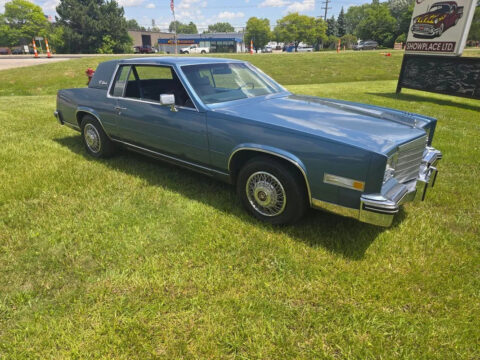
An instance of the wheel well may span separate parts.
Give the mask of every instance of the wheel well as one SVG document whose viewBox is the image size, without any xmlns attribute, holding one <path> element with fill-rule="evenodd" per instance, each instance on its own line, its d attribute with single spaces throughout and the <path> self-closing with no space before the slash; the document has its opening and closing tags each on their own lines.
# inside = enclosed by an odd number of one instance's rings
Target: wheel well
<svg viewBox="0 0 480 360">
<path fill-rule="evenodd" d="M 241 150 L 234 154 L 234 155 L 230 161 L 229 166 L 231 181 L 234 185 L 235 184 L 239 173 L 243 166 L 250 160 L 256 157 L 269 158 L 273 159 L 280 162 L 286 166 L 299 176 L 303 183 L 310 201 L 310 190 L 309 186 L 307 182 L 306 175 L 295 165 L 290 161 L 282 157 L 260 151 L 252 150 Z"/>
<path fill-rule="evenodd" d="M 81 124 L 82 120 L 85 115 L 91 115 L 87 112 L 83 111 L 78 111 L 76 114 L 76 119 L 79 127 L 81 128 Z"/>
</svg>

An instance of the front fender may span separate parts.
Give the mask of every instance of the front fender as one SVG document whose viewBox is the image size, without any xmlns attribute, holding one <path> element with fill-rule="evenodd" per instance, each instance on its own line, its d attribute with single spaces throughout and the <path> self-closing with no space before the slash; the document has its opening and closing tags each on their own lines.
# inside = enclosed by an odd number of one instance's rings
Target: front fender
<svg viewBox="0 0 480 360">
<path fill-rule="evenodd" d="M 242 151 L 255 151 L 260 153 L 264 153 L 278 157 L 286 160 L 299 169 L 303 176 L 306 184 L 308 193 L 309 201 L 311 201 L 311 190 L 306 168 L 302 161 L 298 157 L 291 153 L 282 149 L 270 146 L 252 143 L 243 143 L 236 146 L 232 151 L 229 157 L 228 164 L 228 171 L 231 172 L 231 166 L 232 160 L 236 155 Z"/>
</svg>

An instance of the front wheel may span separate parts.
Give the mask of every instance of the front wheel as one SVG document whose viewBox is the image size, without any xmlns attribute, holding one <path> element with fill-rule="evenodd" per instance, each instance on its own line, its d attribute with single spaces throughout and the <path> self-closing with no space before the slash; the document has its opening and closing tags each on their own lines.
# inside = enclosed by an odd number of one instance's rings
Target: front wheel
<svg viewBox="0 0 480 360">
<path fill-rule="evenodd" d="M 304 182 L 300 174 L 290 168 L 281 162 L 277 160 L 265 157 L 259 157 L 251 160 L 242 168 L 237 179 L 237 193 L 247 211 L 256 218 L 263 221 L 274 225 L 289 224 L 296 222 L 304 215 L 307 209 L 307 196 Z"/>
<path fill-rule="evenodd" d="M 97 119 L 89 115 L 85 115 L 82 120 L 81 124 L 81 128 L 82 138 L 86 149 L 88 153 L 94 157 L 98 158 L 105 157 L 109 157 L 114 154 L 116 149 L 115 145 L 108 137 Z"/>
<path fill-rule="evenodd" d="M 203 50 L 202 49 L 201 54 L 206 54 L 206 52 L 207 51 Z"/>
</svg>

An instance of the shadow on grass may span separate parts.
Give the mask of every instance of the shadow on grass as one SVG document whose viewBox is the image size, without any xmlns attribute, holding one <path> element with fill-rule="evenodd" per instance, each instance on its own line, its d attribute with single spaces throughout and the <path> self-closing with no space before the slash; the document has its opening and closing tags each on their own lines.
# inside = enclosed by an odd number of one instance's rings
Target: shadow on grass
<svg viewBox="0 0 480 360">
<path fill-rule="evenodd" d="M 313 247 L 320 246 L 332 252 L 353 260 L 358 260 L 363 258 L 368 247 L 385 229 L 363 223 L 353 219 L 343 217 L 325 212 L 311 210 L 300 222 L 292 226 L 276 227 L 261 222 L 249 216 L 243 209 L 241 203 L 237 199 L 233 187 L 204 175 L 132 152 L 124 150 L 116 157 L 109 159 L 95 159 L 86 154 L 79 136 L 71 136 L 53 140 L 71 151 L 82 156 L 89 161 L 100 162 L 109 168 L 142 178 L 153 186 L 163 187 L 189 198 L 206 204 L 226 213 L 232 214 L 255 227 L 260 227 L 276 233 L 287 235 L 292 238 Z M 393 227 L 397 226 L 405 216 L 402 210 L 395 218 Z"/>
<path fill-rule="evenodd" d="M 402 93 L 398 94 L 394 93 L 373 93 L 367 92 L 368 95 L 371 95 L 385 97 L 390 99 L 399 100 L 410 102 L 428 102 L 433 103 L 437 105 L 441 105 L 455 107 L 475 111 L 480 111 L 480 106 L 469 104 L 463 103 L 456 101 L 444 99 L 433 98 L 417 94 L 406 94 Z"/>
</svg>

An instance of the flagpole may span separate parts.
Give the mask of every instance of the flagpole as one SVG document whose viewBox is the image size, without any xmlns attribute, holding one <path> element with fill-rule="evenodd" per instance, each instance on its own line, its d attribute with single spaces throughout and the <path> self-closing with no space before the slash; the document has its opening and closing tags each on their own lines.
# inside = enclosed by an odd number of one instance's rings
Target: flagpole
<svg viewBox="0 0 480 360">
<path fill-rule="evenodd" d="M 175 13 L 174 0 L 171 0 L 171 9 L 173 14 L 174 24 L 174 32 L 175 50 L 175 55 L 179 54 L 178 53 L 177 35 L 177 29 L 176 18 Z"/>
</svg>

